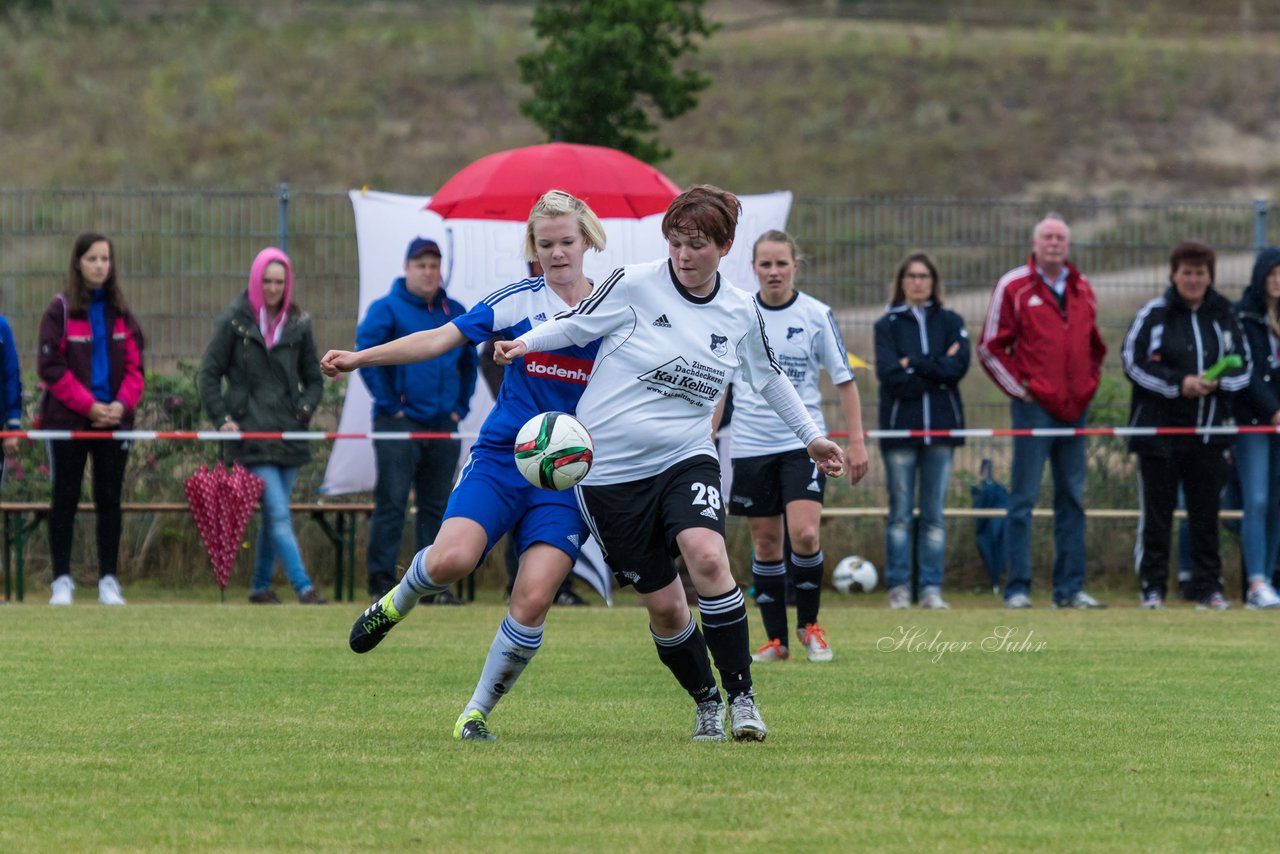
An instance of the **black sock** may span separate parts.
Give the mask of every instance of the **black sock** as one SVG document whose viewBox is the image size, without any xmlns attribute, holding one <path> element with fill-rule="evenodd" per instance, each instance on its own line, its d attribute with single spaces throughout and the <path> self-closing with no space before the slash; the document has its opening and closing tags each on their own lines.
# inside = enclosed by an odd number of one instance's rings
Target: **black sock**
<svg viewBox="0 0 1280 854">
<path fill-rule="evenodd" d="M 824 571 L 824 555 L 820 549 L 816 554 L 807 556 L 792 553 L 790 560 L 790 572 L 796 591 L 797 617 L 797 627 L 804 630 L 808 625 L 817 623 Z"/>
<path fill-rule="evenodd" d="M 740 590 L 735 586 L 728 592 L 708 598 L 699 597 L 698 603 L 707 647 L 721 676 L 721 682 L 728 700 L 732 701 L 737 695 L 750 693 L 752 685 L 750 671 L 751 656 L 745 600 Z"/>
<path fill-rule="evenodd" d="M 707 652 L 707 644 L 695 621 L 691 618 L 689 625 L 675 637 L 663 638 L 650 631 L 661 661 L 673 674 L 678 682 L 697 703 L 718 697 L 718 691 Z"/>
<path fill-rule="evenodd" d="M 788 633 L 786 599 L 787 571 L 786 562 L 766 563 L 753 561 L 752 566 L 753 580 L 756 592 L 755 601 L 759 609 L 766 634 L 770 640 L 779 639 L 784 647 L 788 646 Z"/>
</svg>

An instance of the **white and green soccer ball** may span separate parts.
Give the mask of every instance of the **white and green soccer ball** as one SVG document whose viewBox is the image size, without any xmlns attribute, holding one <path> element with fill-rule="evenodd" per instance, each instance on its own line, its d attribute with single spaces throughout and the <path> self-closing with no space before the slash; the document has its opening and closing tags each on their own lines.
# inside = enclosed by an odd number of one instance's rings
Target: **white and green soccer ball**
<svg viewBox="0 0 1280 854">
<path fill-rule="evenodd" d="M 545 489 L 560 491 L 574 487 L 588 474 L 593 461 L 593 444 L 587 429 L 567 412 L 543 412 L 532 418 L 518 431 L 514 448 L 515 463 L 523 477 L 534 486 Z"/>
</svg>

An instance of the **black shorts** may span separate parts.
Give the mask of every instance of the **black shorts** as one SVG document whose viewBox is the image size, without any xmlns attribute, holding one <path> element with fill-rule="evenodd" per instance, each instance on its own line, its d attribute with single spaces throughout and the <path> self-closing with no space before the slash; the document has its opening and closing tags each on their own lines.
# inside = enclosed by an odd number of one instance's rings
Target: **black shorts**
<svg viewBox="0 0 1280 854">
<path fill-rule="evenodd" d="M 724 536 L 725 526 L 719 462 L 711 457 L 699 456 L 675 464 L 658 475 L 624 483 L 578 488 L 583 514 L 620 586 L 633 585 L 639 593 L 650 593 L 661 589 L 678 577 L 673 557 L 678 554 L 676 538 L 680 532 L 693 528 L 708 528 Z"/>
<path fill-rule="evenodd" d="M 826 477 L 804 449 L 798 449 L 781 453 L 734 459 L 732 463 L 733 476 L 729 508 L 730 515 L 753 517 L 768 517 L 782 515 L 787 504 L 800 500 L 824 501 Z"/>
</svg>

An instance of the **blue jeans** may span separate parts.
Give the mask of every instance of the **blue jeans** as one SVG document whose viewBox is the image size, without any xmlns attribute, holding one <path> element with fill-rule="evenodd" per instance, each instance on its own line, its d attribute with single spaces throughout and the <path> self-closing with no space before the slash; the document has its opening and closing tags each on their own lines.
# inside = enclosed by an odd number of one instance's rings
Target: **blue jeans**
<svg viewBox="0 0 1280 854">
<path fill-rule="evenodd" d="M 1247 580 L 1261 578 L 1270 583 L 1280 547 L 1280 436 L 1263 434 L 1239 434 L 1234 449 L 1243 502 L 1243 515 L 1240 530 L 1242 553 Z"/>
<path fill-rule="evenodd" d="M 952 463 L 953 449 L 951 445 L 921 445 L 883 450 L 889 501 L 889 515 L 886 530 L 886 557 L 885 580 L 887 587 L 906 586 L 910 579 L 912 548 L 912 515 L 918 479 L 920 515 L 915 544 L 919 568 L 919 583 L 921 587 L 942 587 L 946 533 L 943 511 Z"/>
<path fill-rule="evenodd" d="M 432 544 L 439 531 L 454 481 L 461 445 L 460 440 L 384 440 L 374 442 L 376 466 L 375 509 L 371 519 L 366 561 L 371 594 L 379 594 L 395 584 L 410 488 L 414 490 L 417 511 L 415 519 L 415 550 L 420 551 Z M 419 422 L 410 419 L 379 416 L 374 423 L 376 432 L 453 432 L 457 426 L 447 417 L 431 423 Z"/>
<path fill-rule="evenodd" d="M 1064 437 L 1014 437 L 1009 509 L 1006 524 L 1006 542 L 1008 561 L 1008 576 L 1004 593 L 1006 598 L 1016 593 L 1029 594 L 1032 579 L 1031 552 L 1032 511 L 1038 500 L 1045 462 L 1049 462 L 1053 479 L 1053 497 L 1055 554 L 1052 573 L 1054 601 L 1067 600 L 1082 590 L 1085 576 L 1085 518 L 1083 506 L 1083 491 L 1086 467 L 1086 438 L 1082 436 Z M 1052 428 L 1081 428 L 1086 425 L 1087 412 L 1074 422 L 1059 421 L 1036 403 L 1013 400 L 1011 404 L 1011 424 L 1014 429 Z"/>
<path fill-rule="evenodd" d="M 276 558 L 280 558 L 288 581 L 300 596 L 312 588 L 313 584 L 303 564 L 298 544 L 293 530 L 289 504 L 298 469 L 273 465 L 253 465 L 248 470 L 263 480 L 265 485 L 261 500 L 262 518 L 257 540 L 254 566 L 250 584 L 250 594 L 269 590 L 274 574 Z"/>
</svg>

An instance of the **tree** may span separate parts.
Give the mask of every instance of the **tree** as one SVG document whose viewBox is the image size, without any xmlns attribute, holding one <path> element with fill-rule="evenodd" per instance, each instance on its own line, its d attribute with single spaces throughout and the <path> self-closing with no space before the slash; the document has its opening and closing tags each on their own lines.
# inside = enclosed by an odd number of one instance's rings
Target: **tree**
<svg viewBox="0 0 1280 854">
<path fill-rule="evenodd" d="M 533 97 L 521 103 L 519 109 L 554 140 L 598 145 L 619 149 L 654 164 L 672 153 L 657 142 L 652 114 L 656 111 L 664 120 L 672 120 L 697 106 L 696 94 L 710 84 L 711 79 L 691 69 L 676 70 L 677 59 L 697 51 L 696 38 L 709 36 L 719 26 L 705 21 L 700 13 L 705 0 L 539 0 L 532 22 L 536 36 L 545 42 L 541 50 L 518 57 L 521 80 L 533 88 Z"/>
</svg>

